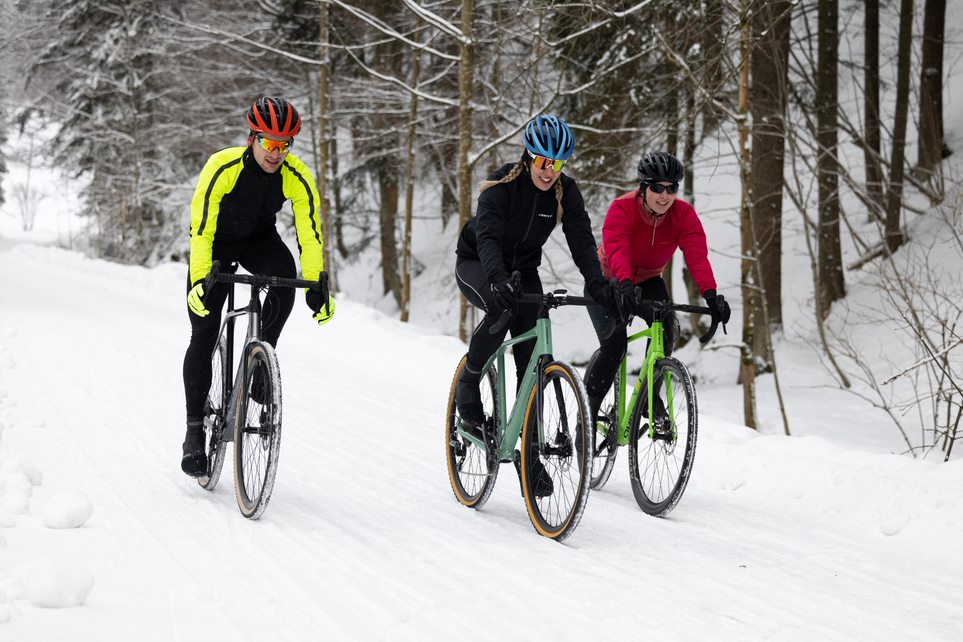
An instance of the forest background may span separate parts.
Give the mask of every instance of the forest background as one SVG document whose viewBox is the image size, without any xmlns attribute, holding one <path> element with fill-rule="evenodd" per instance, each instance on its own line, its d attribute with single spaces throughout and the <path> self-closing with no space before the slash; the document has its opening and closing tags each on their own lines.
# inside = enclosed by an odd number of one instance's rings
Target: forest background
<svg viewBox="0 0 963 642">
<path fill-rule="evenodd" d="M 85 224 L 64 243 L 98 258 L 143 265 L 187 260 L 187 207 L 198 173 L 210 152 L 243 141 L 243 112 L 259 94 L 280 94 L 295 102 L 306 121 L 295 152 L 316 170 L 325 232 L 326 265 L 338 289 L 407 320 L 418 315 L 416 291 L 431 291 L 430 301 L 453 312 L 433 320 L 464 340 L 476 320 L 450 278 L 452 240 L 472 212 L 477 184 L 489 171 L 518 157 L 521 128 L 537 113 L 558 113 L 571 124 L 578 138 L 576 157 L 565 169 L 578 179 L 600 239 L 602 215 L 613 197 L 632 189 L 639 155 L 646 149 L 668 149 L 687 166 L 682 196 L 704 214 L 725 216 L 739 237 L 728 258 L 739 266 L 725 293 L 739 305 L 726 349 L 737 350 L 745 425 L 757 428 L 756 380 L 763 375 L 783 408 L 778 357 L 786 320 L 802 313 L 812 318 L 812 340 L 834 380 L 886 413 L 911 454 L 950 459 L 963 415 L 963 373 L 959 364 L 963 241 L 959 178 L 946 168 L 954 145 L 944 136 L 943 91 L 958 58 L 945 59 L 947 2 L 727 1 L 420 1 L 261 0 L 255 3 L 142 0 L 3 0 L 0 10 L 10 28 L 0 39 L 5 90 L 1 136 L 19 135 L 18 161 L 59 169 L 82 186 L 79 213 Z M 782 290 L 789 247 L 805 251 L 813 289 L 801 302 Z M 41 196 L 29 179 L 1 198 L 15 201 L 24 229 L 30 229 Z M 860 326 L 892 323 L 895 345 L 870 355 L 859 342 Z M 675 299 L 699 299 L 683 266 L 666 271 Z M 847 300 L 847 282 L 871 280 L 880 296 L 872 302 Z M 545 269 L 576 288 L 570 268 L 549 250 Z M 697 320 L 683 319 L 682 342 L 699 330 Z"/>
</svg>

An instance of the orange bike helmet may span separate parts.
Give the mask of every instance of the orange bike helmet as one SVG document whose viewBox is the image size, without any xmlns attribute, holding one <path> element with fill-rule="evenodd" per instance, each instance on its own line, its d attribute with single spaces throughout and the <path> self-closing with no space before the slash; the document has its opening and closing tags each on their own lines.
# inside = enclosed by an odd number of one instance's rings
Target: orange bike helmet
<svg viewBox="0 0 963 642">
<path fill-rule="evenodd" d="M 280 139 L 297 136 L 301 126 L 301 119 L 298 112 L 291 103 L 282 98 L 266 96 L 257 100 L 248 111 L 246 118 L 250 130 L 256 133 L 264 133 Z"/>
</svg>

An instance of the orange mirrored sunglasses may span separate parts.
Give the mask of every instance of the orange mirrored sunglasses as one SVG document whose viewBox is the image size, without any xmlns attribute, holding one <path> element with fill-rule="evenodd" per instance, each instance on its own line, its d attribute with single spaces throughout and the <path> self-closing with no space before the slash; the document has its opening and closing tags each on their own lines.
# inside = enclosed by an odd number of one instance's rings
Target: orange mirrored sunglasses
<svg viewBox="0 0 963 642">
<path fill-rule="evenodd" d="M 543 170 L 551 167 L 556 172 L 560 172 L 566 162 L 565 160 L 557 160 L 533 154 L 529 151 L 529 155 L 532 159 L 533 166 Z"/>
<path fill-rule="evenodd" d="M 276 150 L 281 153 L 285 153 L 289 151 L 294 141 L 278 141 L 269 139 L 261 135 L 255 135 L 255 139 L 261 148 L 267 152 L 271 152 Z"/>
</svg>

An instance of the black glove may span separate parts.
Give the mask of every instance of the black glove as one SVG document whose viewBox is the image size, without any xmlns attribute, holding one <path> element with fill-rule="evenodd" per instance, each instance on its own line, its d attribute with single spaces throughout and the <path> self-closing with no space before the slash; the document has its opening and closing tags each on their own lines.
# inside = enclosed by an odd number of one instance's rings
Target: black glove
<svg viewBox="0 0 963 642">
<path fill-rule="evenodd" d="M 618 295 L 623 315 L 626 317 L 639 314 L 638 309 L 638 299 L 636 293 L 636 284 L 629 279 L 624 279 L 618 285 Z"/>
<path fill-rule="evenodd" d="M 492 302 L 499 310 L 509 310 L 513 308 L 515 304 L 517 295 L 517 291 L 515 286 L 510 279 L 491 285 L 492 298 Z"/>
<path fill-rule="evenodd" d="M 651 323 L 654 317 L 656 312 L 663 312 L 666 307 L 666 303 L 658 300 L 643 300 L 638 298 L 639 295 L 638 288 L 631 280 L 627 279 L 619 283 L 618 289 L 624 316 L 635 315 Z"/>
<path fill-rule="evenodd" d="M 307 289 L 305 293 L 305 299 L 308 306 L 312 312 L 316 313 L 320 311 L 322 307 L 328 300 L 330 295 L 328 285 L 326 279 L 321 279 L 319 289 Z"/>
<path fill-rule="evenodd" d="M 731 315 L 731 310 L 723 295 L 717 294 L 716 290 L 707 290 L 704 295 L 705 301 L 711 312 L 711 317 L 713 321 L 724 325 L 729 322 Z"/>
<path fill-rule="evenodd" d="M 619 294 L 614 283 L 602 279 L 598 279 L 587 283 L 587 289 L 591 297 L 598 303 L 605 308 L 610 315 L 618 315 L 619 311 L 619 307 L 617 301 Z"/>
</svg>

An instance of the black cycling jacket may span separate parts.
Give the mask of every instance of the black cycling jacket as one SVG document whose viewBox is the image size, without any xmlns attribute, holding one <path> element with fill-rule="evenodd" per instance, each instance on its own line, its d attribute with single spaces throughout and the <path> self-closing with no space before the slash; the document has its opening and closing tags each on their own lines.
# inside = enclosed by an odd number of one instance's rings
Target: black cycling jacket
<svg viewBox="0 0 963 642">
<path fill-rule="evenodd" d="M 508 279 L 513 271 L 535 270 L 541 263 L 543 247 L 557 223 L 557 202 L 554 188 L 544 191 L 537 188 L 526 171 L 512 181 L 490 187 L 479 195 L 476 214 L 463 228 L 458 240 L 456 254 L 462 258 L 475 258 L 480 260 L 490 283 L 499 283 Z M 559 177 L 563 188 L 563 205 L 562 227 L 572 256 L 587 284 L 603 280 L 590 220 L 584 206 L 583 198 L 575 180 L 563 174 Z M 507 164 L 490 176 L 488 180 L 499 180 L 510 172 L 515 164 Z"/>
</svg>

